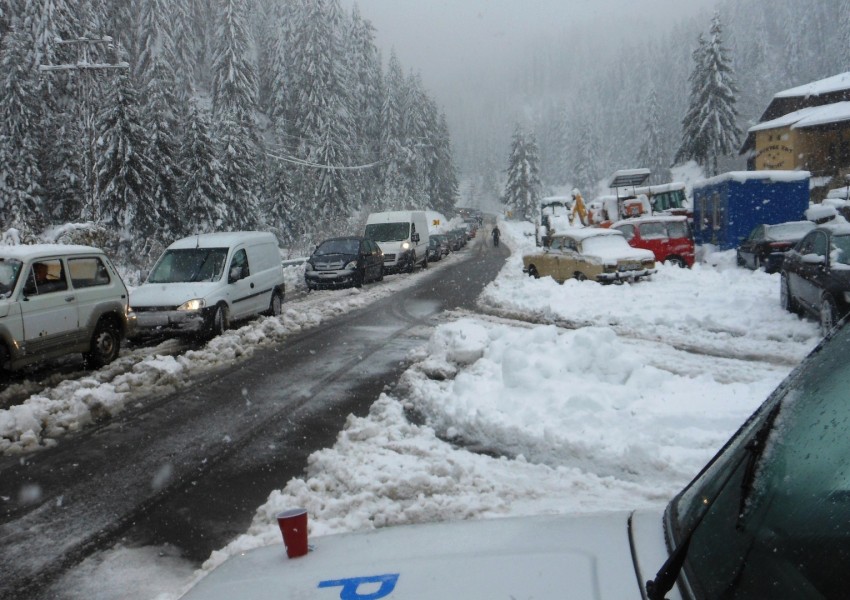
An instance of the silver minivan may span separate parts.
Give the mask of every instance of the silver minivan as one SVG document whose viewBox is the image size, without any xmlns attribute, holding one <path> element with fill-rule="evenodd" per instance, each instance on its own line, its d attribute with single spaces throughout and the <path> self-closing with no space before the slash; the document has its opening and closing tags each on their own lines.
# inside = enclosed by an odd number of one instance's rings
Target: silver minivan
<svg viewBox="0 0 850 600">
<path fill-rule="evenodd" d="M 81 351 L 90 367 L 101 367 L 118 357 L 122 337 L 132 332 L 135 317 L 129 307 L 129 293 L 123 281 L 109 260 L 101 250 L 93 247 L 71 245 L 42 244 L 0 247 L 0 368 L 13 370 L 38 361 Z"/>
<path fill-rule="evenodd" d="M 285 292 L 283 268 L 277 240 L 271 232 L 239 231 L 200 234 L 173 242 L 158 260 L 143 284 L 131 291 L 130 303 L 137 316 L 136 335 L 141 336 L 158 333 L 187 334 L 202 337 L 215 337 L 228 328 L 230 322 L 263 314 L 274 316 L 280 315 Z"/>
</svg>

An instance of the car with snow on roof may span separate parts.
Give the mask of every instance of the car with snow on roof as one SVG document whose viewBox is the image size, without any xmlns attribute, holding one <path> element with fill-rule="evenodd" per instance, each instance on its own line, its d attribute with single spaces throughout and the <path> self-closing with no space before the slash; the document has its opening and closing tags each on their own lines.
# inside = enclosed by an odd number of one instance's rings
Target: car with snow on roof
<svg viewBox="0 0 850 600">
<path fill-rule="evenodd" d="M 360 287 L 365 283 L 383 280 L 384 274 L 384 262 L 383 253 L 377 243 L 364 236 L 349 236 L 328 239 L 319 244 L 305 263 L 305 283 L 309 290 L 348 286 Z"/>
<path fill-rule="evenodd" d="M 514 598 L 597 600 L 688 600 L 794 598 L 840 599 L 846 597 L 850 575 L 845 567 L 850 538 L 850 480 L 846 468 L 850 447 L 850 403 L 846 402 L 850 379 L 850 326 L 836 328 L 761 404 L 699 473 L 663 507 L 584 514 L 559 514 L 385 527 L 364 532 L 311 537 L 312 549 L 300 557 L 288 558 L 281 542 L 235 554 L 211 571 L 183 596 L 183 600 L 310 598 L 315 600 L 464 598 L 469 599 Z"/>
<path fill-rule="evenodd" d="M 271 232 L 237 231 L 200 234 L 178 240 L 171 244 L 159 258 L 144 283 L 131 292 L 130 303 L 137 315 L 136 336 L 165 333 L 209 338 L 223 333 L 232 321 L 249 318 L 261 314 L 280 316 L 285 292 L 284 273 L 277 239 Z"/>
<path fill-rule="evenodd" d="M 629 245 L 636 248 L 641 248 L 652 251 L 658 262 L 666 262 L 683 267 L 692 267 L 695 260 L 695 246 L 692 231 L 686 216 L 667 216 L 657 215 L 619 221 L 612 224 L 611 229 L 621 231 L 624 235 Z"/>
<path fill-rule="evenodd" d="M 561 284 L 568 279 L 591 280 L 603 283 L 619 283 L 625 281 L 635 281 L 648 276 L 656 272 L 655 257 L 651 251 L 629 246 L 622 232 L 610 229 L 591 227 L 587 228 L 576 228 L 569 232 L 556 235 L 551 238 L 549 245 L 537 251 L 523 255 L 523 272 L 534 278 L 550 276 Z"/>
<path fill-rule="evenodd" d="M 0 246 L 0 371 L 18 369 L 29 364 L 74 353 L 82 353 L 89 367 L 99 367 L 111 362 L 118 356 L 122 338 L 134 330 L 135 316 L 128 304 L 129 293 L 119 274 L 102 250 L 87 246 L 52 244 Z"/>
<path fill-rule="evenodd" d="M 806 313 L 820 320 L 822 333 L 826 334 L 838 321 L 850 312 L 850 224 L 823 225 L 813 229 L 804 237 L 785 255 L 780 272 L 780 303 L 786 310 L 799 314 Z"/>
<path fill-rule="evenodd" d="M 773 224 L 761 224 L 755 227 L 749 235 L 741 243 L 736 251 L 737 265 L 754 270 L 758 270 L 763 267 L 766 273 L 775 273 L 779 271 L 785 255 L 801 238 L 815 227 L 815 223 L 807 220 Z"/>
</svg>

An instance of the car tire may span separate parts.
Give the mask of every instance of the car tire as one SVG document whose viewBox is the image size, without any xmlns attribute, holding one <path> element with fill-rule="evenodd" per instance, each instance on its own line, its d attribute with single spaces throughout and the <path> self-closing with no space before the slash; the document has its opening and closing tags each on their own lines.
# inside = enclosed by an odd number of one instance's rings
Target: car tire
<svg viewBox="0 0 850 600">
<path fill-rule="evenodd" d="M 758 270 L 762 267 L 762 262 L 760 257 L 757 253 L 753 258 L 753 270 Z"/>
<path fill-rule="evenodd" d="M 584 273 L 580 272 L 576 272 L 574 275 L 574 278 L 579 281 L 586 281 L 587 277 Z"/>
<path fill-rule="evenodd" d="M 414 271 L 416 264 L 416 255 L 414 251 L 411 256 L 411 258 L 406 270 L 407 273 L 411 273 Z"/>
<path fill-rule="evenodd" d="M 384 267 L 382 263 L 379 267 L 379 273 L 377 279 L 377 281 L 383 281 L 384 277 Z"/>
<path fill-rule="evenodd" d="M 820 325 L 822 335 L 826 336 L 834 327 L 838 320 L 838 310 L 835 301 L 830 294 L 825 293 L 821 299 L 820 312 Z"/>
<path fill-rule="evenodd" d="M 356 271 L 352 281 L 354 288 L 361 288 L 366 278 L 365 275 L 365 267 L 361 270 Z"/>
<path fill-rule="evenodd" d="M 539 279 L 539 274 L 536 268 L 533 265 L 528 268 L 528 275 L 536 279 Z"/>
<path fill-rule="evenodd" d="M 8 348 L 2 343 L 0 343 L 0 374 L 6 373 L 6 372 L 11 370 L 10 367 L 10 354 Z"/>
<path fill-rule="evenodd" d="M 110 321 L 102 318 L 97 324 L 91 339 L 90 350 L 83 355 L 86 363 L 89 368 L 100 368 L 110 363 L 117 358 L 120 351 L 121 337 L 117 327 Z"/>
<path fill-rule="evenodd" d="M 272 294 L 269 308 L 266 314 L 268 316 L 279 317 L 282 311 L 283 295 L 276 288 Z"/>
<path fill-rule="evenodd" d="M 429 263 L 427 255 L 427 253 L 423 261 L 422 266 L 423 270 L 428 269 Z"/>
<path fill-rule="evenodd" d="M 220 304 L 216 306 L 207 331 L 207 338 L 210 339 L 214 338 L 224 333 L 229 328 L 229 319 L 227 307 L 224 305 Z"/>
<path fill-rule="evenodd" d="M 782 273 L 780 281 L 780 304 L 783 309 L 794 314 L 800 314 L 800 310 L 798 305 L 791 294 L 789 281 L 786 275 Z"/>
<path fill-rule="evenodd" d="M 681 268 L 686 268 L 687 266 L 686 262 L 680 257 L 676 256 L 672 256 L 667 258 L 665 262 L 669 263 L 670 265 L 677 266 Z"/>
</svg>

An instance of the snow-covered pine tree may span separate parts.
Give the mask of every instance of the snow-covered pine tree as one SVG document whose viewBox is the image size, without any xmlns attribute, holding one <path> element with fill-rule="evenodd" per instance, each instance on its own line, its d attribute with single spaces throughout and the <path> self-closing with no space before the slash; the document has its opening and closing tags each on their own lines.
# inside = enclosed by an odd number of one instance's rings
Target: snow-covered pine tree
<svg viewBox="0 0 850 600">
<path fill-rule="evenodd" d="M 225 185 L 226 193 L 218 199 L 224 206 L 227 216 L 224 224 L 226 228 L 238 230 L 254 230 L 262 221 L 262 216 L 258 214 L 259 202 L 258 191 L 262 178 L 262 169 L 257 150 L 259 142 L 252 134 L 254 130 L 253 115 L 234 109 L 224 111 L 220 111 L 216 114 L 214 131 L 217 143 L 217 155 L 221 168 L 221 180 Z"/>
<path fill-rule="evenodd" d="M 536 143 L 533 134 L 524 132 L 517 124 L 513 135 L 507 175 L 507 182 L 503 198 L 506 208 L 514 219 L 523 220 L 532 220 L 540 200 L 542 187 L 539 177 L 539 160 Z"/>
<path fill-rule="evenodd" d="M 683 142 L 676 156 L 676 161 L 693 159 L 703 166 L 707 167 L 711 175 L 716 175 L 719 171 L 718 161 L 722 156 L 729 155 L 738 148 L 741 132 L 737 122 L 737 112 L 735 108 L 737 88 L 730 58 L 723 44 L 722 28 L 719 13 L 714 14 L 708 39 L 700 38 L 703 42 L 694 54 L 695 64 L 692 80 L 691 104 L 683 124 Z"/>
<path fill-rule="evenodd" d="M 39 159 L 39 126 L 41 121 L 40 88 L 37 72 L 32 63 L 32 40 L 24 29 L 12 29 L 3 39 L 0 49 L 0 232 L 14 226 L 29 236 L 35 233 L 40 233 L 46 223 L 44 218 L 43 191 L 40 186 L 41 178 Z"/>
<path fill-rule="evenodd" d="M 148 238 L 156 233 L 160 222 L 160 216 L 156 206 L 152 203 L 146 185 L 151 179 L 151 167 L 146 156 L 142 152 L 146 145 L 137 96 L 132 79 L 128 74 L 122 74 L 115 81 L 105 108 L 99 117 L 98 132 L 98 152 L 95 166 L 97 178 L 98 203 L 96 217 L 99 223 L 115 231 L 120 240 L 126 244 L 128 250 L 144 247 L 148 242 Z"/>
<path fill-rule="evenodd" d="M 192 0 L 172 0 L 172 32 L 171 39 L 172 45 L 171 54 L 174 60 L 173 67 L 175 82 L 175 96 L 181 99 L 182 105 L 188 107 L 188 100 L 193 96 L 195 87 L 195 67 L 198 43 L 197 32 L 192 19 Z"/>
<path fill-rule="evenodd" d="M 216 32 L 212 63 L 213 81 L 212 89 L 213 115 L 234 110 L 253 112 L 256 106 L 257 94 L 257 79 L 251 55 L 251 42 L 247 25 L 247 0 L 221 0 L 216 20 Z"/>
<path fill-rule="evenodd" d="M 288 51 L 293 71 L 290 86 L 290 105 L 294 111 L 291 118 L 289 136 L 298 142 L 296 153 L 299 158 L 321 167 L 304 167 L 295 175 L 293 194 L 309 204 L 313 213 L 312 223 L 327 231 L 338 231 L 356 204 L 357 195 L 350 193 L 347 172 L 338 167 L 352 166 L 352 142 L 357 143 L 351 117 L 351 101 L 347 87 L 351 79 L 342 51 L 341 38 L 342 14 L 337 0 L 310 0 L 298 6 L 302 13 L 297 18 L 298 26 Z"/>
<path fill-rule="evenodd" d="M 446 216 L 454 212 L 458 196 L 459 184 L 454 164 L 448 125 L 445 113 L 440 113 L 434 136 L 435 152 L 431 176 L 431 190 L 430 207 Z"/>
<path fill-rule="evenodd" d="M 393 50 L 390 56 L 384 80 L 385 97 L 381 112 L 381 172 L 382 188 L 379 199 L 377 210 L 389 210 L 402 209 L 412 205 L 411 199 L 406 197 L 407 189 L 402 171 L 404 167 L 406 156 L 404 141 L 404 106 L 405 80 L 399 60 Z"/>
<path fill-rule="evenodd" d="M 637 165 L 644 168 L 649 168 L 651 172 L 650 183 L 661 183 L 670 181 L 671 175 L 669 168 L 670 160 L 667 144 L 667 138 L 664 134 L 661 118 L 661 110 L 656 89 L 652 87 L 647 97 L 642 113 L 644 117 L 644 123 L 643 140 L 637 156 Z"/>
<path fill-rule="evenodd" d="M 574 185 L 586 193 L 594 189 L 600 178 L 600 161 L 598 155 L 599 142 L 595 132 L 593 123 L 588 117 L 582 117 L 577 128 L 577 137 L 573 146 L 574 163 L 573 168 L 573 177 Z"/>
<path fill-rule="evenodd" d="M 147 78 L 143 118 L 146 132 L 146 153 L 151 165 L 151 180 L 147 187 L 150 200 L 162 218 L 157 227 L 157 238 L 162 239 L 173 239 L 182 228 L 181 223 L 184 211 L 180 201 L 179 184 L 181 177 L 179 162 L 179 148 L 180 122 L 177 115 L 187 112 L 179 109 L 183 101 L 174 94 L 177 88 L 170 63 L 165 62 L 161 56 L 155 56 L 152 60 L 152 69 Z"/>
<path fill-rule="evenodd" d="M 221 201 L 227 192 L 222 176 L 222 167 L 217 158 L 214 144 L 210 136 L 210 120 L 206 111 L 193 100 L 190 104 L 189 114 L 180 151 L 181 163 L 184 167 L 180 190 L 181 205 L 183 210 L 183 216 L 179 233 L 184 236 L 199 233 L 206 233 L 221 230 L 227 218 L 226 208 Z"/>
</svg>

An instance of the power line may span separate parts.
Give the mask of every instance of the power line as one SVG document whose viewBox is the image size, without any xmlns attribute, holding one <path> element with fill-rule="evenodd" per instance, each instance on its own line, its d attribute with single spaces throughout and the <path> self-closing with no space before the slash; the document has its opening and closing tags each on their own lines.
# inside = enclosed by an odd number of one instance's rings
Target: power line
<svg viewBox="0 0 850 600">
<path fill-rule="evenodd" d="M 270 157 L 279 160 L 303 166 L 328 170 L 338 170 L 342 171 L 355 170 L 363 170 L 371 168 L 387 162 L 387 159 L 380 160 L 366 165 L 346 166 L 322 165 L 324 164 L 315 163 L 289 156 L 281 156 L 266 152 L 265 154 Z"/>
</svg>

